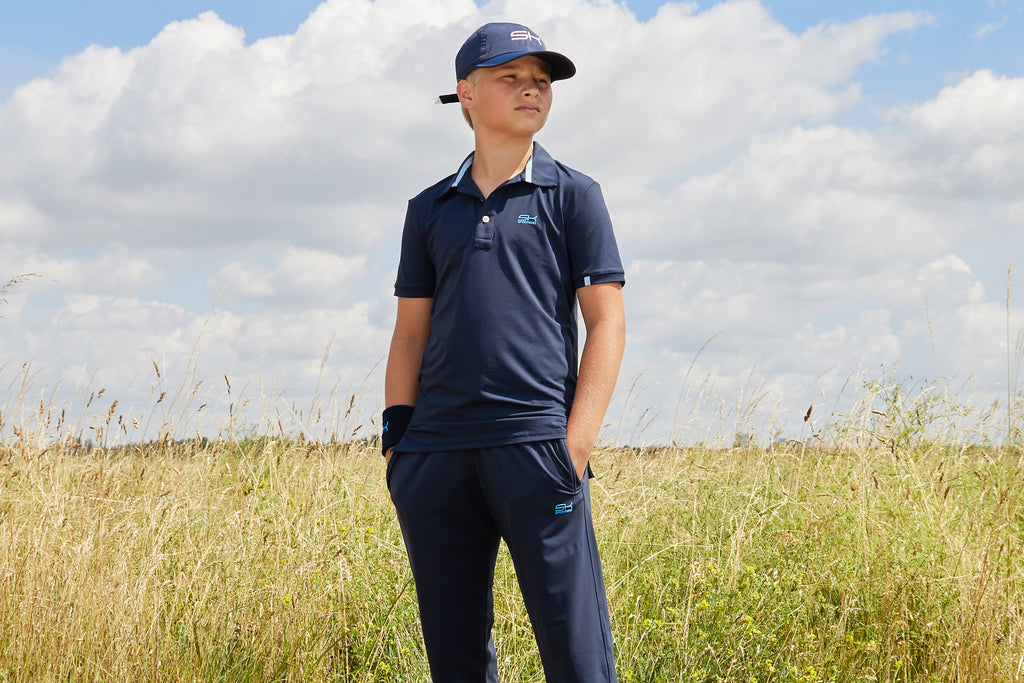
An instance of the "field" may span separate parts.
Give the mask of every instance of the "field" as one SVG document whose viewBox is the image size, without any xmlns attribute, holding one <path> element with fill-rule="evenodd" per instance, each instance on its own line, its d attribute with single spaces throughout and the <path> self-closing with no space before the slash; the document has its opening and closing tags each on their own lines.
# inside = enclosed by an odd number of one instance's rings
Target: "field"
<svg viewBox="0 0 1024 683">
<path fill-rule="evenodd" d="M 609 594 L 620 681 L 1024 681 L 1024 490 L 1019 448 L 942 445 L 919 441 L 859 448 L 603 449 L 594 456 L 593 500 Z M 265 436 L 251 439 L 171 441 L 96 450 L 65 442 L 39 449 L 16 437 L 0 444 L 0 681 L 428 681 L 409 571 L 383 479 L 383 464 L 372 443 L 325 444 Z M 496 581 L 496 635 L 503 681 L 543 681 L 538 658 L 507 555 L 501 554 Z"/>
</svg>

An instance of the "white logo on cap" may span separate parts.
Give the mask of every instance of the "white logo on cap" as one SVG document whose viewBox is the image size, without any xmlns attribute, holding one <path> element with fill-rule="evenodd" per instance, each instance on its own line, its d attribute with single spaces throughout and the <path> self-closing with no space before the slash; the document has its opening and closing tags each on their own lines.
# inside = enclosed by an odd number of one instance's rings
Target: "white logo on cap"
<svg viewBox="0 0 1024 683">
<path fill-rule="evenodd" d="M 525 41 L 536 40 L 543 48 L 543 43 L 539 37 L 525 30 L 519 30 L 511 32 L 510 36 L 513 41 Z"/>
</svg>

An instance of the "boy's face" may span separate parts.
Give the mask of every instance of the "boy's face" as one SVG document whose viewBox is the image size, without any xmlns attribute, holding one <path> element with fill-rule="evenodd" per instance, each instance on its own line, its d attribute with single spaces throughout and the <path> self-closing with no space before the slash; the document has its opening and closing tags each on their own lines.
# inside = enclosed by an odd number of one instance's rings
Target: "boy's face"
<svg viewBox="0 0 1024 683">
<path fill-rule="evenodd" d="M 543 60 L 532 56 L 525 56 L 501 66 L 477 69 L 465 80 L 458 82 L 458 93 L 463 106 L 471 111 L 475 130 L 499 132 L 519 136 L 532 136 L 542 128 L 546 121 L 552 102 L 552 91 L 548 66 Z"/>
</svg>

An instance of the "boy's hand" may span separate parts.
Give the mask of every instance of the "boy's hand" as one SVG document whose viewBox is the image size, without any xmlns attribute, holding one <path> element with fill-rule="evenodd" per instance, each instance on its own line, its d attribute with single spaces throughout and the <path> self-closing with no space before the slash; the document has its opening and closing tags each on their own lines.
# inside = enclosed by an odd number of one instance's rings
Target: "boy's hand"
<svg viewBox="0 0 1024 683">
<path fill-rule="evenodd" d="M 567 435 L 566 441 L 572 461 L 578 477 L 581 481 L 585 475 L 587 465 L 589 461 L 593 445 L 583 442 L 578 439 L 572 439 Z"/>
</svg>

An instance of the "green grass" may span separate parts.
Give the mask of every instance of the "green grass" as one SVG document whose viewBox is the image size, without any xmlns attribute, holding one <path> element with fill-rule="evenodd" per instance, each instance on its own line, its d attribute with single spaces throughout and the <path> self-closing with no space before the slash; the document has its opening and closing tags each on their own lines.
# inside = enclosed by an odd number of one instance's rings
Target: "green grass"
<svg viewBox="0 0 1024 683">
<path fill-rule="evenodd" d="M 1020 452 L 1012 449 L 918 445 L 894 450 L 610 449 L 595 454 L 592 490 L 622 681 L 1016 681 L 1024 677 L 1024 496 Z M 371 444 L 323 445 L 263 438 L 230 442 L 173 442 L 108 450 L 0 446 L 0 681 L 428 681 L 410 576 L 397 523 L 383 482 L 383 463 Z M 501 554 L 497 574 L 495 632 L 503 681 L 543 681 L 538 657 L 507 554 Z"/>
</svg>

